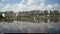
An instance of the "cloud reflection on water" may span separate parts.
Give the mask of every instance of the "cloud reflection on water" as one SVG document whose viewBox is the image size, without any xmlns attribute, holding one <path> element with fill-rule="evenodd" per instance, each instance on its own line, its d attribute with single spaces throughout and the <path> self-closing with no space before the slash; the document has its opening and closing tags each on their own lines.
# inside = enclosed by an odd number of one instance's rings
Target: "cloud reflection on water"
<svg viewBox="0 0 60 34">
<path fill-rule="evenodd" d="M 16 21 L 12 23 L 4 23 L 0 24 L 0 32 L 18 32 L 25 33 L 23 32 L 28 33 L 35 33 L 48 32 L 60 32 L 59 29 L 60 31 L 60 24 L 59 26 L 60 23 L 36 23 L 24 22 L 20 22 Z M 19 24 L 20 25 L 17 24 L 18 22 Z"/>
</svg>

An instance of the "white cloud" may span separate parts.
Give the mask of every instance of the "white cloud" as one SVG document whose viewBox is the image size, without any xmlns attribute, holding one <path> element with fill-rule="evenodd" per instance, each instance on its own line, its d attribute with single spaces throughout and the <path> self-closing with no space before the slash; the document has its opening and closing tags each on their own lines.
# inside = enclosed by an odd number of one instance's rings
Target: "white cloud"
<svg viewBox="0 0 60 34">
<path fill-rule="evenodd" d="M 18 12 L 18 11 L 30 11 L 30 10 L 45 10 L 46 9 L 46 10 L 50 10 L 57 7 L 60 7 L 60 5 L 56 3 L 56 4 L 53 4 L 53 5 L 46 5 L 44 3 L 45 0 L 39 0 L 41 2 L 40 5 L 35 5 L 33 4 L 35 0 L 27 0 L 27 3 L 28 5 L 24 5 L 23 2 L 26 2 L 23 0 L 21 1 L 21 3 L 18 4 L 10 5 L 10 4 L 8 4 L 1 9 L 1 11 L 14 11 L 14 12 Z M 38 1 L 38 0 L 37 0 Z M 41 1 L 42 1 L 42 2 Z"/>
<path fill-rule="evenodd" d="M 37 2 L 35 1 L 40 2 L 45 2 L 47 0 L 27 0 L 27 4 L 29 5 L 33 5 L 33 4 Z"/>
<path fill-rule="evenodd" d="M 27 0 L 27 4 L 30 5 L 34 3 L 34 0 Z"/>
<path fill-rule="evenodd" d="M 55 6 L 60 6 L 57 2 L 56 4 L 53 5 Z"/>
<path fill-rule="evenodd" d="M 42 2 L 40 5 L 40 9 L 43 10 L 47 9 L 46 8 L 45 4 Z"/>
<path fill-rule="evenodd" d="M 52 5 L 48 5 L 49 8 L 52 8 Z"/>
<path fill-rule="evenodd" d="M 48 9 L 54 10 L 58 8 L 60 8 L 60 5 L 56 3 L 57 4 L 48 5 Z"/>
<path fill-rule="evenodd" d="M 11 6 L 12 5 L 8 4 L 6 6 L 1 9 L 1 11 L 10 11 L 11 10 Z"/>
<path fill-rule="evenodd" d="M 11 9 L 14 11 L 22 11 L 26 9 L 27 7 L 27 6 L 22 4 L 22 3 L 18 4 L 13 5 Z"/>
<path fill-rule="evenodd" d="M 26 11 L 32 10 L 36 10 L 45 8 L 44 7 L 44 3 L 41 3 L 40 6 L 34 5 L 33 6 L 34 1 L 35 1 L 37 0 L 31 0 L 27 0 L 27 4 L 29 5 L 25 5 L 22 3 L 26 1 L 22 0 L 21 3 L 12 5 L 12 6 L 9 4 L 7 4 L 4 8 L 3 7 L 1 11 L 11 11 L 9 10 L 16 11 L 21 11 L 28 10 Z M 42 0 L 38 0 L 37 1 L 41 1 Z"/>
<path fill-rule="evenodd" d="M 2 3 L 0 3 L 0 10 L 2 7 Z"/>
</svg>

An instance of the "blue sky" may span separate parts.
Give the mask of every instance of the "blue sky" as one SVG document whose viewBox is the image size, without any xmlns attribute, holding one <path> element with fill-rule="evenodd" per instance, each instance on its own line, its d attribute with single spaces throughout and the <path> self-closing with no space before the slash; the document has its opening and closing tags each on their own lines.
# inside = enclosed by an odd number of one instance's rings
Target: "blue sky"
<svg viewBox="0 0 60 34">
<path fill-rule="evenodd" d="M 27 10 L 25 11 L 34 10 L 51 10 L 55 9 L 56 10 L 60 10 L 60 0 L 0 0 L 0 11 L 12 11 L 16 12 L 20 11 L 24 11 Z"/>
</svg>

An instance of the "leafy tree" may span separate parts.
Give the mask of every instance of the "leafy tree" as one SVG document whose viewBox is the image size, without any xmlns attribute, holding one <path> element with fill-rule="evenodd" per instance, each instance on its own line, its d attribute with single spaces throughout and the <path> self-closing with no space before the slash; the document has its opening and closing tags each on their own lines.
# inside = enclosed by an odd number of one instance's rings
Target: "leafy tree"
<svg viewBox="0 0 60 34">
<path fill-rule="evenodd" d="M 0 19 L 3 19 L 3 17 L 1 13 L 0 15 Z"/>
<path fill-rule="evenodd" d="M 58 10 L 54 10 L 53 13 L 55 15 L 59 15 L 59 11 Z"/>
<path fill-rule="evenodd" d="M 47 10 L 44 10 L 44 15 L 48 15 L 49 14 Z"/>
<path fill-rule="evenodd" d="M 10 11 L 10 13 L 13 13 L 13 11 Z"/>
<path fill-rule="evenodd" d="M 51 16 L 53 14 L 51 10 L 50 13 Z"/>
<path fill-rule="evenodd" d="M 50 15 L 53 15 L 51 16 L 55 15 L 54 16 L 59 15 L 59 11 L 57 10 L 52 10 L 54 11 L 50 11 Z"/>
</svg>

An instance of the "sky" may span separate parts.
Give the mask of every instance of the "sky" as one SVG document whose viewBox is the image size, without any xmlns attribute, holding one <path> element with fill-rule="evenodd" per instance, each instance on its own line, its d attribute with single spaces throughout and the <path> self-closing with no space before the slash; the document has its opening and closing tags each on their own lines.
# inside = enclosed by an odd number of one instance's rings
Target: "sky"
<svg viewBox="0 0 60 34">
<path fill-rule="evenodd" d="M 0 0 L 0 12 L 9 11 L 19 12 L 20 11 L 24 11 L 37 10 L 60 10 L 60 0 Z"/>
</svg>

